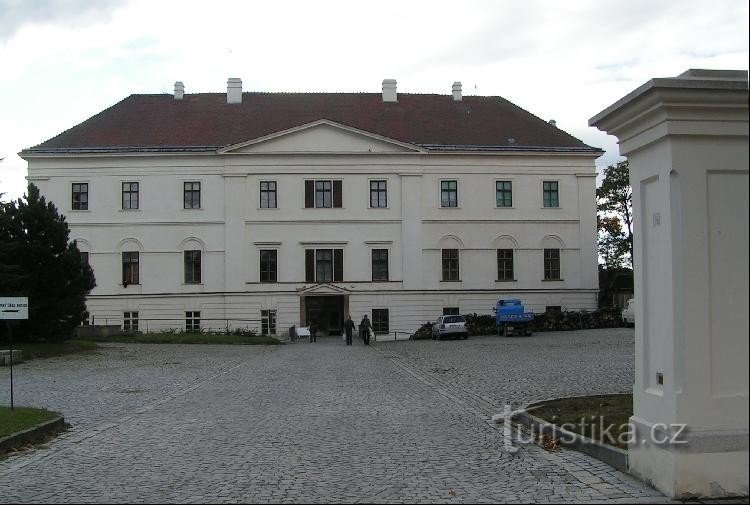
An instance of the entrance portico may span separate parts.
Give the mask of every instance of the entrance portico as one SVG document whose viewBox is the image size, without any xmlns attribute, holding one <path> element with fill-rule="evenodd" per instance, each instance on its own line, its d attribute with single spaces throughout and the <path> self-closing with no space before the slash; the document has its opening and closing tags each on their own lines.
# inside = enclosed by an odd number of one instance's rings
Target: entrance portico
<svg viewBox="0 0 750 505">
<path fill-rule="evenodd" d="M 308 327 L 314 320 L 319 328 L 319 336 L 342 335 L 344 322 L 349 306 L 349 290 L 333 284 L 317 284 L 309 288 L 303 289 L 300 293 L 300 322 Z"/>
</svg>

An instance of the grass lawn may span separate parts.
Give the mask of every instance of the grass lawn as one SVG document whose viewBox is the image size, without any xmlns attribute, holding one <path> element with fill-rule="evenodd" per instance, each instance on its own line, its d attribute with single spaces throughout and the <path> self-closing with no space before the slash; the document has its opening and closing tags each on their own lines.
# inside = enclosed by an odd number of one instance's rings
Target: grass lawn
<svg viewBox="0 0 750 505">
<path fill-rule="evenodd" d="M 22 352 L 22 358 L 25 361 L 37 358 L 47 358 L 79 353 L 92 352 L 98 348 L 97 344 L 93 342 L 80 340 L 68 340 L 68 341 L 52 343 L 40 342 L 22 342 L 14 343 L 14 349 L 20 349 Z M 8 349 L 7 343 L 0 343 L 3 349 Z"/>
<path fill-rule="evenodd" d="M 41 423 L 52 419 L 58 416 L 56 413 L 42 409 L 22 407 L 17 407 L 13 410 L 5 406 L 0 406 L 0 438 L 7 436 L 13 433 L 21 431 L 35 426 Z"/>
<path fill-rule="evenodd" d="M 556 400 L 544 403 L 539 407 L 528 410 L 530 414 L 554 424 L 576 433 L 627 450 L 627 444 L 622 441 L 627 439 L 628 425 L 629 419 L 633 414 L 633 399 L 632 394 L 594 396 Z M 614 426 L 609 432 L 614 440 L 606 436 L 601 437 L 602 431 L 610 425 Z"/>
<path fill-rule="evenodd" d="M 159 344 L 222 344 L 245 345 L 275 345 L 280 344 L 279 340 L 269 336 L 249 336 L 229 334 L 173 332 L 160 332 L 158 333 L 133 333 L 103 337 L 94 337 L 90 339 L 96 342 L 148 343 Z"/>
</svg>

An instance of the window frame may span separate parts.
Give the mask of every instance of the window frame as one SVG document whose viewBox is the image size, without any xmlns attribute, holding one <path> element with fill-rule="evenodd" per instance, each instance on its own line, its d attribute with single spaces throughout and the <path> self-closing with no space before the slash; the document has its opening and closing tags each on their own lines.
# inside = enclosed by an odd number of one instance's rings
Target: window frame
<svg viewBox="0 0 750 505">
<path fill-rule="evenodd" d="M 371 311 L 371 322 L 374 335 L 387 335 L 390 331 L 390 316 L 388 308 L 373 308 Z"/>
<path fill-rule="evenodd" d="M 445 248 L 441 250 L 441 282 L 460 282 L 460 250 L 456 248 Z M 451 254 L 455 251 L 455 258 L 446 257 L 447 254 Z M 455 262 L 454 268 L 450 263 L 446 264 L 446 262 Z"/>
<path fill-rule="evenodd" d="M 459 208 L 459 200 L 458 189 L 459 183 L 458 179 L 440 179 L 440 208 Z M 450 205 L 451 201 L 449 196 L 448 201 L 449 205 L 444 205 L 444 194 L 446 193 L 449 195 L 453 192 L 455 199 L 454 205 Z M 447 184 L 454 183 L 456 188 L 444 188 L 443 185 L 447 183 Z"/>
<path fill-rule="evenodd" d="M 444 316 L 446 316 L 461 315 L 460 311 L 460 307 L 443 307 L 442 310 L 442 316 L 440 317 L 441 323 L 444 319 Z"/>
<path fill-rule="evenodd" d="M 274 283 L 278 282 L 278 249 L 259 249 L 259 282 L 264 283 Z M 272 269 L 268 268 L 264 268 L 264 256 L 266 256 L 271 253 L 273 257 L 272 262 L 265 261 L 265 263 L 269 263 L 266 266 L 272 265 Z"/>
<path fill-rule="evenodd" d="M 497 263 L 497 276 L 496 280 L 499 282 L 506 281 L 515 281 L 515 250 L 511 248 L 498 248 L 496 253 Z M 501 262 L 507 262 L 509 259 L 511 268 L 507 269 L 507 263 L 502 264 L 506 268 L 501 268 Z M 510 257 L 501 258 L 501 254 L 507 254 L 509 251 Z M 510 275 L 508 277 L 508 271 Z"/>
<path fill-rule="evenodd" d="M 190 310 L 192 311 L 185 311 L 185 332 L 201 332 L 201 311 Z"/>
<path fill-rule="evenodd" d="M 344 248 L 320 247 L 322 248 L 305 248 L 305 282 L 320 283 L 330 283 L 343 282 L 343 256 Z M 328 280 L 326 277 L 323 281 L 318 275 L 318 265 L 319 261 L 329 261 L 326 259 L 319 259 L 319 253 L 331 251 L 332 273 L 332 279 Z"/>
<path fill-rule="evenodd" d="M 127 211 L 132 210 L 140 210 L 140 197 L 139 192 L 140 188 L 139 181 L 121 181 L 121 210 Z M 135 206 L 133 206 L 133 195 L 135 195 Z M 126 194 L 128 197 L 128 206 L 126 206 Z M 135 190 L 133 190 L 133 185 L 135 185 Z M 126 190 L 126 185 L 128 185 L 128 189 Z"/>
<path fill-rule="evenodd" d="M 123 331 L 139 331 L 139 311 L 123 311 Z"/>
<path fill-rule="evenodd" d="M 183 210 L 200 210 L 202 203 L 201 199 L 202 183 L 201 181 L 192 181 L 183 181 Z M 190 195 L 190 206 L 188 206 L 188 195 Z M 195 197 L 197 194 L 197 204 L 196 206 Z M 193 186 L 197 184 L 197 189 Z M 190 189 L 187 185 L 191 185 Z"/>
<path fill-rule="evenodd" d="M 71 210 L 76 211 L 89 211 L 89 182 L 73 182 L 71 185 Z M 81 195 L 85 195 L 85 198 L 81 199 Z M 79 191 L 75 191 L 77 186 Z M 85 191 L 81 190 L 85 187 Z M 78 200 L 76 197 L 78 194 Z"/>
<path fill-rule="evenodd" d="M 542 202 L 543 208 L 560 208 L 560 187 L 559 180 L 542 180 L 542 190 L 543 200 Z M 554 184 L 556 189 L 548 189 L 547 187 L 548 183 L 549 185 Z M 552 200 L 553 194 L 555 199 L 555 205 L 552 205 Z"/>
<path fill-rule="evenodd" d="M 183 275 L 184 284 L 202 284 L 202 251 L 193 249 L 194 250 L 187 250 L 183 251 L 183 255 L 184 277 Z M 197 271 L 196 268 L 196 262 L 195 258 L 197 252 Z M 195 277 L 197 272 L 197 278 Z"/>
<path fill-rule="evenodd" d="M 121 251 L 122 273 L 122 284 L 126 287 L 129 285 L 140 285 L 140 251 Z M 132 261 L 134 257 L 136 261 Z M 134 277 L 136 281 L 132 281 Z"/>
<path fill-rule="evenodd" d="M 561 271 L 561 248 L 543 248 L 543 261 L 544 275 L 543 280 L 548 281 L 557 281 L 562 280 Z M 554 262 L 556 262 L 556 268 L 554 268 Z M 554 277 L 555 271 L 557 275 Z"/>
<path fill-rule="evenodd" d="M 261 180 L 259 183 L 259 209 L 278 209 L 278 182 L 275 180 Z M 270 205 L 270 200 L 272 194 L 273 196 L 273 205 Z M 264 195 L 266 195 L 265 205 L 264 204 Z M 273 189 L 269 186 L 273 184 Z M 266 187 L 264 190 L 264 183 Z"/>
<path fill-rule="evenodd" d="M 369 204 L 369 208 L 388 208 L 388 179 L 370 179 L 369 182 L 370 197 Z M 377 187 L 373 188 L 373 184 L 379 186 L 381 183 L 385 186 L 381 188 Z M 373 197 L 375 194 L 375 200 L 379 205 L 373 205 Z M 383 200 L 382 205 L 381 204 L 381 195 Z"/>
<path fill-rule="evenodd" d="M 261 309 L 261 335 L 277 335 L 277 309 Z"/>
<path fill-rule="evenodd" d="M 495 208 L 514 208 L 513 199 L 513 180 L 495 180 Z M 499 205 L 500 199 L 498 194 L 503 193 L 504 195 L 502 199 L 504 203 L 509 201 L 508 205 L 502 204 L 504 205 Z M 497 187 L 502 184 L 503 185 L 507 184 L 511 187 L 507 188 L 499 188 Z M 505 195 L 506 193 L 510 196 Z"/>
<path fill-rule="evenodd" d="M 373 248 L 371 251 L 371 282 L 388 282 L 390 273 L 389 264 L 390 258 L 389 249 L 385 248 Z M 383 261 L 384 263 L 384 276 L 376 276 L 376 261 L 380 263 L 379 268 L 379 272 L 382 273 L 383 269 Z M 385 253 L 385 258 L 380 258 L 376 260 L 376 253 Z"/>
</svg>

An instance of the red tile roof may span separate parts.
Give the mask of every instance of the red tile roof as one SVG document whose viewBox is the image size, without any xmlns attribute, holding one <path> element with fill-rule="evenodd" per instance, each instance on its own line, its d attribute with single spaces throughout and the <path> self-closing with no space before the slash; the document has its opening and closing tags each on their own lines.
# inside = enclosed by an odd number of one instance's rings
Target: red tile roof
<svg viewBox="0 0 750 505">
<path fill-rule="evenodd" d="M 329 120 L 403 142 L 419 145 L 431 150 L 533 150 L 601 153 L 599 149 L 588 146 L 574 137 L 500 97 L 468 96 L 456 103 L 450 95 L 418 94 L 398 94 L 398 103 L 383 103 L 381 93 L 267 93 L 245 92 L 241 104 L 227 104 L 225 93 L 186 94 L 181 101 L 168 94 L 150 94 L 132 95 L 80 124 L 37 146 L 24 150 L 23 154 L 59 152 L 167 150 L 211 150 L 247 141 L 323 119 Z"/>
</svg>

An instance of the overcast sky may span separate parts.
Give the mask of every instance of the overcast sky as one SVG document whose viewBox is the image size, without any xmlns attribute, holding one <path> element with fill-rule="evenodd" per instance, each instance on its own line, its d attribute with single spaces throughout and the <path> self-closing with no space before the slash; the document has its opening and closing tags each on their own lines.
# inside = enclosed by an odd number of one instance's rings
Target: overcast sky
<svg viewBox="0 0 750 505">
<path fill-rule="evenodd" d="M 589 144 L 608 151 L 596 164 L 601 167 L 619 160 L 615 139 L 586 126 L 589 118 L 651 78 L 674 76 L 689 68 L 748 69 L 748 4 L 747 0 L 613 1 L 408 1 L 254 1 L 68 0 L 0 0 L 0 159 L 0 190 L 6 198 L 20 196 L 25 190 L 26 163 L 15 153 L 56 135 L 134 93 L 172 93 L 175 80 L 184 81 L 187 92 L 226 92 L 226 77 L 241 77 L 245 91 L 348 91 L 379 92 L 383 78 L 397 78 L 399 92 L 450 93 L 453 81 L 463 81 L 464 94 L 500 95 L 544 119 L 555 119 L 558 126 Z"/>
</svg>

